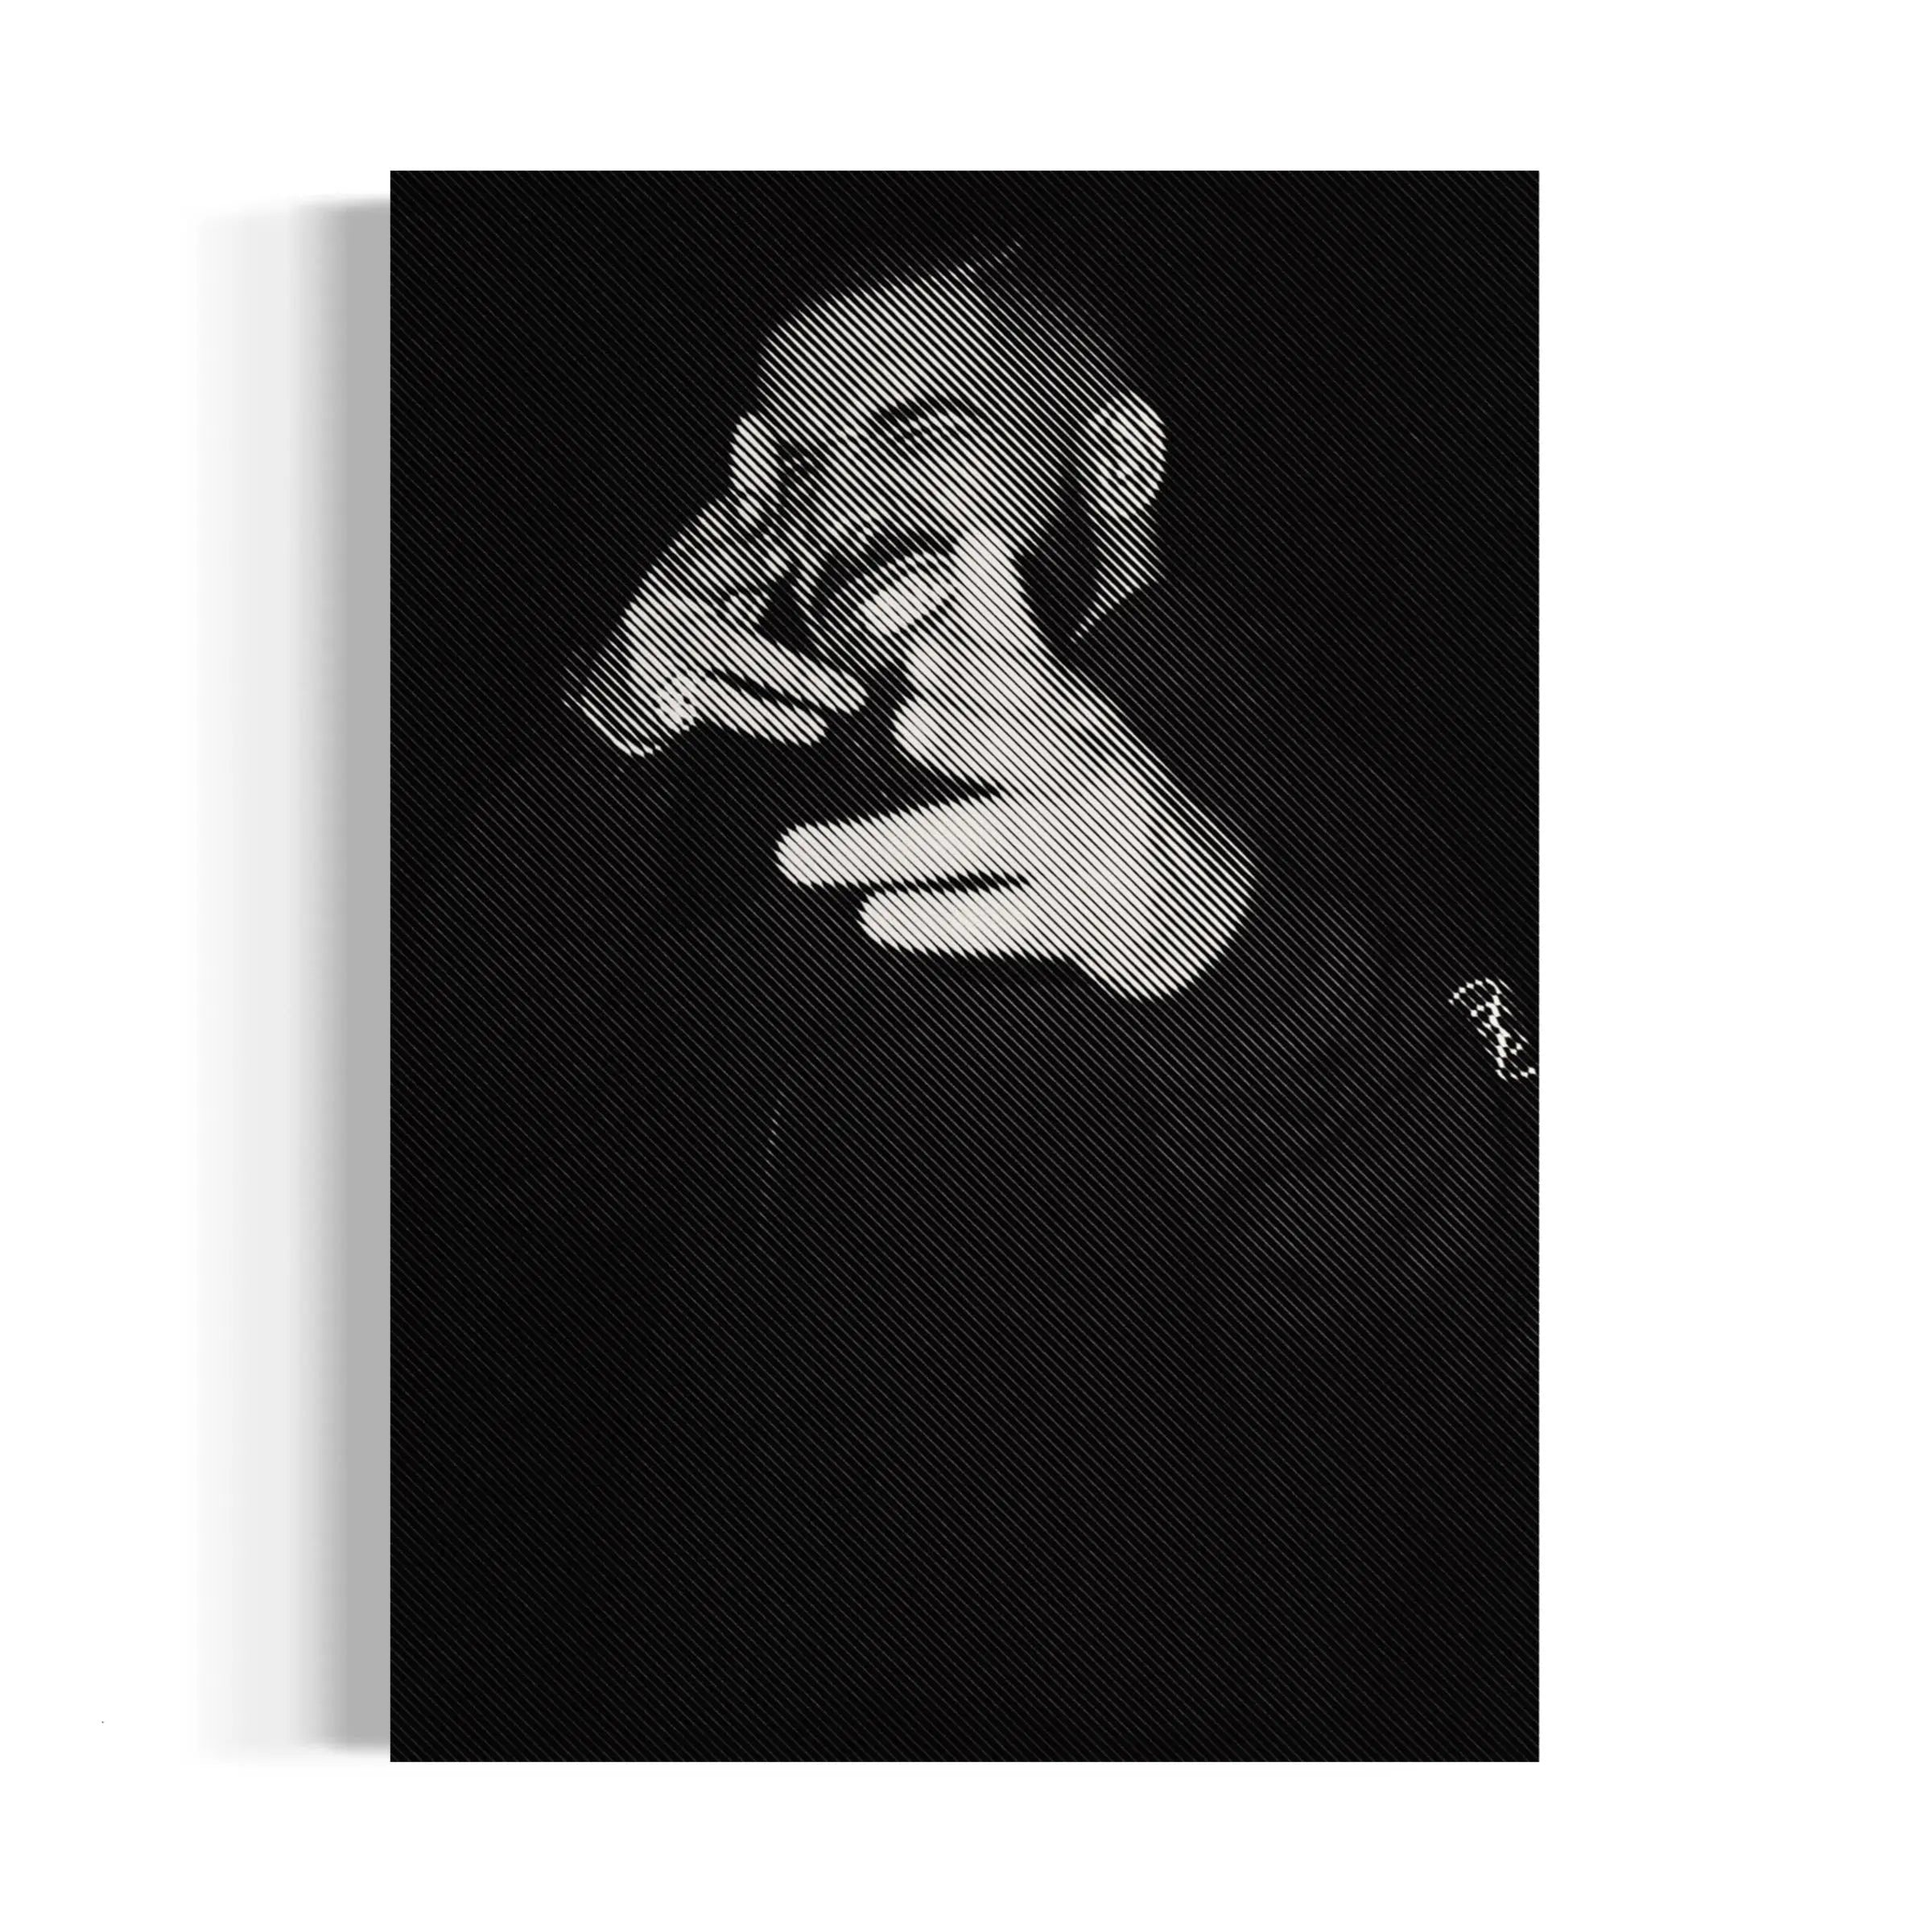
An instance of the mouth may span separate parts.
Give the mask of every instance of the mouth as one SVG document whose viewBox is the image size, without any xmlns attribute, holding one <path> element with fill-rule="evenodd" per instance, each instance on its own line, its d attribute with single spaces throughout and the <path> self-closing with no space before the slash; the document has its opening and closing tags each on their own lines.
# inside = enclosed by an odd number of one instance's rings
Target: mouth
<svg viewBox="0 0 1932 1932">
<path fill-rule="evenodd" d="M 908 628 L 935 610 L 952 592 L 949 559 L 943 551 L 923 546 L 844 574 L 818 601 L 819 622 L 828 633 L 849 638 L 883 639 Z"/>
</svg>

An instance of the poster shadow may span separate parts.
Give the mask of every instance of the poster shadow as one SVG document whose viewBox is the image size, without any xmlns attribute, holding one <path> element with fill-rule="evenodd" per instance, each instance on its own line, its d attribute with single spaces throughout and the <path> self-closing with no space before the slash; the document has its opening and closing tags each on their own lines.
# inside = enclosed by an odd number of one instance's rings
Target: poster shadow
<svg viewBox="0 0 1932 1932">
<path fill-rule="evenodd" d="M 386 1745 L 389 1729 L 389 206 L 368 203 L 270 211 L 216 222 L 202 233 L 199 267 L 203 621 L 203 1715 L 217 1748 Z"/>
</svg>

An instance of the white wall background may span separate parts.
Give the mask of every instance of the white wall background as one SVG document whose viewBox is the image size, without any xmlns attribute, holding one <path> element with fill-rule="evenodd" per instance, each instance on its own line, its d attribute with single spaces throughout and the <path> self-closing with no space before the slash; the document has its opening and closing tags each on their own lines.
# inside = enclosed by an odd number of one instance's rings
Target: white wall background
<svg viewBox="0 0 1932 1932">
<path fill-rule="evenodd" d="M 1896 1926 L 1924 1922 L 1923 1810 L 1909 1779 L 1926 1733 L 1926 361 L 1923 118 L 1905 10 L 1679 4 L 1597 14 L 1524 6 L 928 11 L 720 9 L 677 24 L 635 6 L 43 6 L 9 25 L 0 392 L 0 959 L 6 1013 L 0 1200 L 1 1745 L 0 1916 L 20 1926 L 436 1925 Z M 384 196 L 389 166 L 1535 166 L 1546 170 L 1547 1461 L 1546 1761 L 1538 1767 L 390 1767 L 378 1752 L 332 1750 L 330 1324 L 332 908 L 340 908 L 331 638 L 343 634 L 318 500 L 336 459 L 314 372 L 317 208 Z"/>
</svg>

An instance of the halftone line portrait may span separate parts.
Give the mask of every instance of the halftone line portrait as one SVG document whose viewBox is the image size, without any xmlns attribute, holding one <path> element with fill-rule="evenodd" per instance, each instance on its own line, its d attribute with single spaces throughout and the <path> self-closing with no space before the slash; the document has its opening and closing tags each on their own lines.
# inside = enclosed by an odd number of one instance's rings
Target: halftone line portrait
<svg viewBox="0 0 1932 1932">
<path fill-rule="evenodd" d="M 412 1759 L 1521 1759 L 1536 1756 L 1535 933 L 1536 183 L 1525 175 L 423 175 L 396 177 L 394 212 L 395 847 L 393 1748 Z"/>
</svg>

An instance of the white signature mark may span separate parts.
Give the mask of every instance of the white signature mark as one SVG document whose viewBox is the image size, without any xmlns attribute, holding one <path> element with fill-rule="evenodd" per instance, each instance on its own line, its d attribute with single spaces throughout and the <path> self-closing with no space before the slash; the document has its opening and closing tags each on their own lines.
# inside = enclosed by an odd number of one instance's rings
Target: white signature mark
<svg viewBox="0 0 1932 1932">
<path fill-rule="evenodd" d="M 1469 981 L 1450 995 L 1450 1003 L 1463 1009 L 1490 1038 L 1497 1075 L 1505 1080 L 1522 1080 L 1535 1076 L 1536 1067 L 1521 1063 L 1529 1045 L 1527 1035 L 1517 1026 L 1515 1016 L 1509 1003 L 1509 988 L 1501 980 L 1486 978 Z"/>
</svg>

